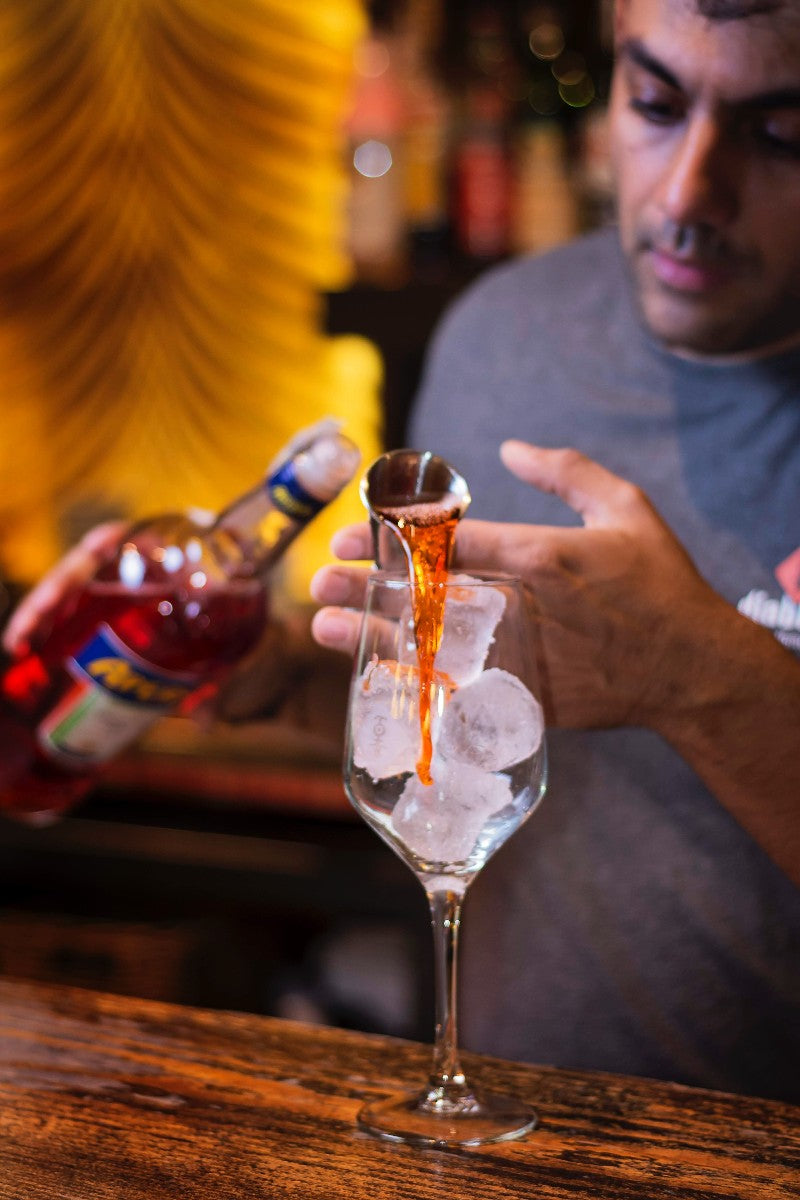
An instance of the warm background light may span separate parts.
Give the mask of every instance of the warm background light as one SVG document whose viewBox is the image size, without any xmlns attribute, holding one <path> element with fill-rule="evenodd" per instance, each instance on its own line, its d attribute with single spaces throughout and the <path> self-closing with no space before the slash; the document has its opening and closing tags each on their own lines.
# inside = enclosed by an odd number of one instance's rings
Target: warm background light
<svg viewBox="0 0 800 1200">
<path fill-rule="evenodd" d="M 340 415 L 368 458 L 378 449 L 380 363 L 371 345 L 360 338 L 324 336 L 321 292 L 346 285 L 351 267 L 344 253 L 345 179 L 341 129 L 350 100 L 354 54 L 366 26 L 360 0 L 59 0 L 8 0 L 0 10 L 0 573 L 20 583 L 31 582 L 87 527 L 104 516 L 141 514 L 193 505 L 215 509 L 259 477 L 273 454 L 298 427 L 328 413 Z M 290 571 L 293 586 L 301 592 L 335 525 L 362 516 L 354 487 L 302 542 Z"/>
</svg>

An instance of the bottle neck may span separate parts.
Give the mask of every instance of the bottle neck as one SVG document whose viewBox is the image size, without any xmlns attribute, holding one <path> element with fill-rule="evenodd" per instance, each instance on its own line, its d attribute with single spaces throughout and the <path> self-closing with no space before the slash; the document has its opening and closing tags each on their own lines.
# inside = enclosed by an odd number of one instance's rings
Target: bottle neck
<svg viewBox="0 0 800 1200">
<path fill-rule="evenodd" d="M 223 561 L 226 573 L 233 577 L 250 578 L 266 574 L 314 514 L 304 519 L 291 515 L 275 502 L 267 479 L 221 512 L 206 538 L 212 548 L 216 558 Z"/>
<path fill-rule="evenodd" d="M 353 476 L 359 460 L 358 448 L 341 434 L 334 432 L 320 437 L 273 465 L 264 481 L 226 508 L 217 519 L 209 536 L 218 557 L 223 556 L 228 574 L 251 576 L 265 573 L 313 518 L 336 496 Z"/>
</svg>

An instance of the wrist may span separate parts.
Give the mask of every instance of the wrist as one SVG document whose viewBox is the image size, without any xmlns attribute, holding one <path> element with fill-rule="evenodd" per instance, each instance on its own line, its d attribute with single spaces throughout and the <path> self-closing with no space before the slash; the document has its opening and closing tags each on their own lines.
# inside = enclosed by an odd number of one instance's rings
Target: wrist
<svg viewBox="0 0 800 1200">
<path fill-rule="evenodd" d="M 295 689 L 305 666 L 305 640 L 292 621 L 281 617 L 271 617 L 268 625 L 259 642 L 226 680 L 220 691 L 216 706 L 217 715 L 223 722 L 236 723 L 252 719 L 277 717 L 291 694 Z"/>
<path fill-rule="evenodd" d="M 769 630 L 741 614 L 730 604 L 716 596 L 716 602 L 693 624 L 693 635 L 674 649 L 675 669 L 669 695 L 649 724 L 691 762 L 699 756 L 727 753 L 732 739 L 746 738 L 754 723 L 763 720 L 767 705 L 796 702 L 800 676 L 800 664 Z"/>
</svg>

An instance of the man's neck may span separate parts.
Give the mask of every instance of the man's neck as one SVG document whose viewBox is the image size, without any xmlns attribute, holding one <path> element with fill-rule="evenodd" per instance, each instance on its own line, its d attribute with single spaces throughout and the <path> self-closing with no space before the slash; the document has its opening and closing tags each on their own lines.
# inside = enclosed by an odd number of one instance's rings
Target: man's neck
<svg viewBox="0 0 800 1200">
<path fill-rule="evenodd" d="M 688 361 L 715 366 L 724 366 L 749 363 L 781 354 L 800 345 L 800 330 L 797 330 L 775 341 L 749 349 L 725 354 L 704 353 L 677 346 L 665 346 L 667 350 L 677 356 Z"/>
</svg>

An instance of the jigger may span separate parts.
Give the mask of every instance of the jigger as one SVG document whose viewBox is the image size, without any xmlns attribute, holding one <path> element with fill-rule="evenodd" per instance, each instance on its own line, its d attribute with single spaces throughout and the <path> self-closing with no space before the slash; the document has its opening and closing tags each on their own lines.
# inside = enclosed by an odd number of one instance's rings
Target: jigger
<svg viewBox="0 0 800 1200">
<path fill-rule="evenodd" d="M 397 535 L 397 519 L 402 517 L 413 518 L 415 511 L 428 506 L 435 511 L 440 519 L 461 518 L 469 505 L 471 499 L 466 480 L 444 459 L 428 451 L 423 452 L 411 449 L 396 449 L 381 455 L 372 463 L 361 480 L 360 495 L 370 515 L 375 560 L 377 567 L 390 569 L 405 565 L 406 555 L 405 542 Z M 388 526 L 393 536 L 386 538 L 383 532 Z"/>
</svg>

